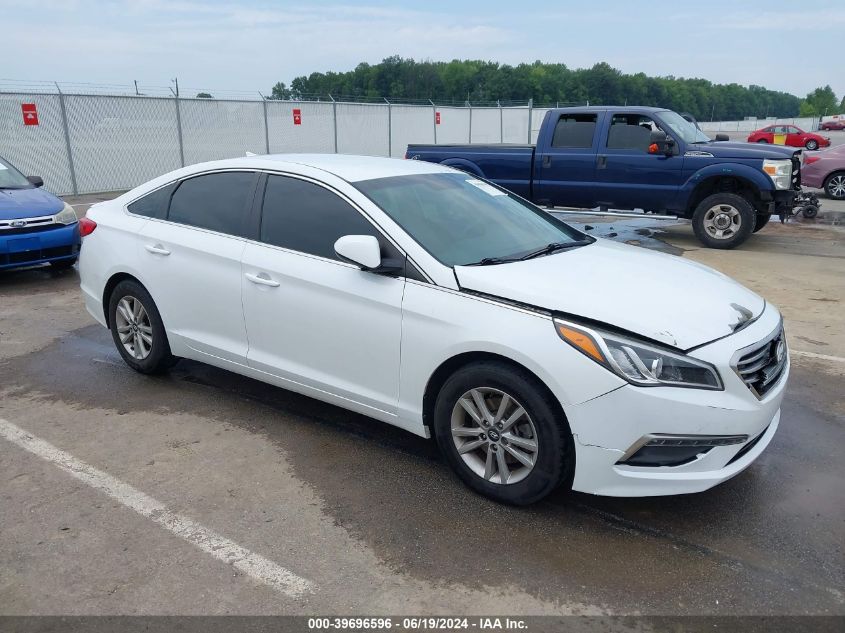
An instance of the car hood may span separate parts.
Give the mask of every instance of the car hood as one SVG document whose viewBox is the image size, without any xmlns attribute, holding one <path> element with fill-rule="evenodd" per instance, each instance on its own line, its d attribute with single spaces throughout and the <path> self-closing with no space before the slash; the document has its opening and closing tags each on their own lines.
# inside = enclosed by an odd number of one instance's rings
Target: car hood
<svg viewBox="0 0 845 633">
<path fill-rule="evenodd" d="M 673 347 L 686 350 L 728 335 L 762 313 L 766 304 L 762 298 L 726 276 L 708 267 L 682 258 L 600 239 L 590 245 L 525 261 L 486 266 L 455 266 L 455 274 L 461 288 L 572 316 L 599 321 Z"/>
<path fill-rule="evenodd" d="M 798 148 L 768 144 L 740 142 L 716 141 L 708 143 L 691 144 L 687 147 L 687 151 L 703 151 L 710 152 L 714 157 L 721 158 L 756 159 L 777 159 L 790 158 L 796 151 L 800 151 Z"/>
<path fill-rule="evenodd" d="M 62 210 L 64 204 L 59 198 L 40 188 L 27 188 L 25 189 L 0 189 L 0 219 L 10 219 L 27 218 L 51 215 L 55 214 Z"/>
</svg>

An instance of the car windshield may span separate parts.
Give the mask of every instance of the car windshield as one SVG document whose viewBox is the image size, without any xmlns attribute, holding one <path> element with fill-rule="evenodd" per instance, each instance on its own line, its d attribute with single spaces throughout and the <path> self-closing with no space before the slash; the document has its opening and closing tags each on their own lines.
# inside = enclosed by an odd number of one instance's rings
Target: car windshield
<svg viewBox="0 0 845 633">
<path fill-rule="evenodd" d="M 373 201 L 436 259 L 448 266 L 476 264 L 494 264 L 523 258 L 543 255 L 589 243 L 593 240 L 549 214 L 496 186 L 465 173 L 436 173 L 389 177 L 352 183 Z"/>
<path fill-rule="evenodd" d="M 9 163 L 0 158 L 0 189 L 15 189 L 30 188 L 34 186 L 19 172 Z"/>
<path fill-rule="evenodd" d="M 712 140 L 692 123 L 675 112 L 666 110 L 659 113 L 660 117 L 667 126 L 671 129 L 672 133 L 687 143 L 705 143 Z"/>
</svg>

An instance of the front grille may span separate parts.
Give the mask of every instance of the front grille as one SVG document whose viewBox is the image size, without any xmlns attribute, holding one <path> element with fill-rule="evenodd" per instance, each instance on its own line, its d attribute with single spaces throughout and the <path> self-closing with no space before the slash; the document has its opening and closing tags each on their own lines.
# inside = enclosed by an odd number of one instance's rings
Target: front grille
<svg viewBox="0 0 845 633">
<path fill-rule="evenodd" d="M 792 188 L 795 190 L 801 190 L 801 166 L 800 153 L 795 153 L 797 154 L 793 154 L 792 161 Z"/>
<path fill-rule="evenodd" d="M 63 228 L 65 225 L 54 223 L 46 224 L 9 228 L 0 227 L 0 237 L 11 235 L 28 234 Z"/>
<path fill-rule="evenodd" d="M 57 228 L 64 226 L 55 222 L 54 216 L 42 216 L 16 219 L 6 219 L 0 220 L 0 237 L 5 235 L 16 234 L 29 233 Z M 24 226 L 14 226 L 20 223 Z"/>
<path fill-rule="evenodd" d="M 788 359 L 785 335 L 781 324 L 771 336 L 746 350 L 742 350 L 742 354 L 735 363 L 734 368 L 736 372 L 743 381 L 758 398 L 762 398 L 777 382 L 785 369 Z"/>
</svg>

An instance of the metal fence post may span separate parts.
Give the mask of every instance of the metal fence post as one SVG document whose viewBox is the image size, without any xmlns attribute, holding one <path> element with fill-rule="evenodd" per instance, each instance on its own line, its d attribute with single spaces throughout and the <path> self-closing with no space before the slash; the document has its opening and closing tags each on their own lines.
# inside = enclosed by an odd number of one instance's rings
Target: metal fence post
<svg viewBox="0 0 845 633">
<path fill-rule="evenodd" d="M 259 94 L 262 98 L 265 140 L 266 154 L 270 154 L 269 134 L 268 119 L 267 104 L 267 100 L 259 90 Z"/>
<path fill-rule="evenodd" d="M 392 157 L 392 108 L 391 104 L 387 98 L 384 98 L 388 106 L 388 157 Z"/>
<path fill-rule="evenodd" d="M 174 96 L 174 101 L 176 110 L 176 114 L 177 132 L 179 145 L 180 163 L 183 168 L 185 166 L 184 151 L 180 107 L 179 100 L 178 96 Z"/>
<path fill-rule="evenodd" d="M 437 115 L 436 106 L 433 101 L 428 99 L 432 106 L 432 113 L 433 115 L 432 120 L 434 139 L 434 144 L 437 145 Z"/>
<path fill-rule="evenodd" d="M 472 109 L 471 102 L 468 101 L 466 102 L 469 108 L 469 122 L 468 137 L 468 141 L 471 145 L 472 141 Z"/>
<path fill-rule="evenodd" d="M 70 174 L 73 194 L 78 195 L 79 193 L 75 171 L 71 144 L 65 104 L 64 96 L 57 82 L 56 85 L 59 98 L 60 110 L 64 134 Z"/>
<path fill-rule="evenodd" d="M 503 110 L 501 104 L 499 100 L 497 100 L 497 105 L 499 109 L 500 119 L 500 143 L 503 143 Z"/>
<path fill-rule="evenodd" d="M 532 119 L 533 99 L 529 99 L 528 106 L 528 141 L 527 139 L 528 144 L 531 144 L 531 138 L 532 134 L 531 133 Z"/>
<path fill-rule="evenodd" d="M 337 104 L 333 99 L 333 141 L 334 153 L 338 153 L 339 149 L 338 144 L 338 129 L 337 108 Z"/>
</svg>

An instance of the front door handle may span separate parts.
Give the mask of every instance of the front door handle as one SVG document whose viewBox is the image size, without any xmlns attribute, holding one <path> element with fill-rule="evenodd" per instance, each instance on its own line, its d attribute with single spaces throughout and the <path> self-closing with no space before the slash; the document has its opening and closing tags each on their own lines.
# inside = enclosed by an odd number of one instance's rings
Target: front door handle
<svg viewBox="0 0 845 633">
<path fill-rule="evenodd" d="M 153 254 L 164 256 L 170 255 L 170 251 L 166 249 L 159 243 L 153 245 L 145 245 L 145 249 L 149 252 Z"/>
<path fill-rule="evenodd" d="M 597 157 L 597 167 L 598 169 L 602 169 L 606 168 L 607 164 L 607 156 L 603 156 L 601 155 Z"/>
<path fill-rule="evenodd" d="M 551 160 L 551 156 L 549 155 L 544 155 L 542 161 L 543 168 L 544 167 L 550 167 L 552 162 Z"/>
<path fill-rule="evenodd" d="M 276 287 L 280 286 L 280 283 L 270 278 L 267 274 L 263 272 L 257 275 L 249 273 L 245 273 L 245 277 L 251 282 L 259 285 L 263 285 L 271 287 Z"/>
</svg>

